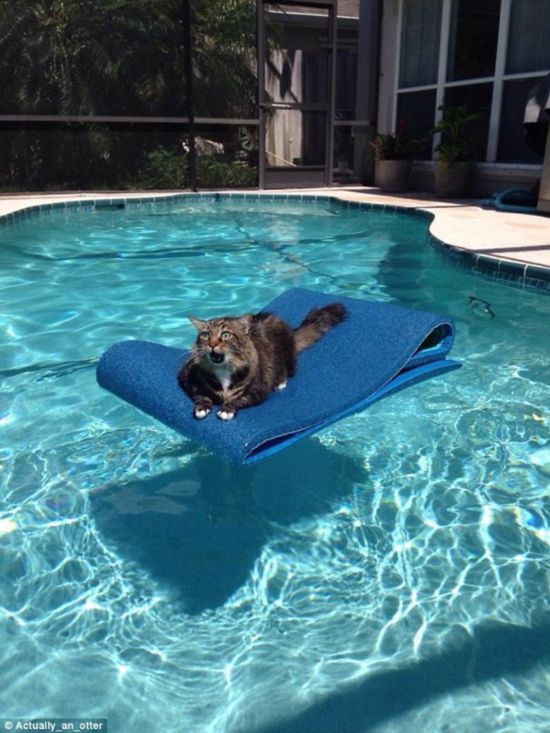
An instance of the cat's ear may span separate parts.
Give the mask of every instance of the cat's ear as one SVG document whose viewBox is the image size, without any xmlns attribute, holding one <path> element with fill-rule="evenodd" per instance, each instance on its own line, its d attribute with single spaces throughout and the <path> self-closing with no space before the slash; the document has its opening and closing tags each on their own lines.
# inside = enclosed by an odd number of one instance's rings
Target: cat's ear
<svg viewBox="0 0 550 733">
<path fill-rule="evenodd" d="M 245 334 L 249 333 L 252 324 L 253 318 L 253 314 L 248 314 L 241 316 L 238 320 L 243 329 Z"/>
<path fill-rule="evenodd" d="M 206 322 L 202 320 L 196 318 L 192 315 L 190 314 L 189 313 L 188 318 L 195 328 L 199 331 L 205 330 Z"/>
</svg>

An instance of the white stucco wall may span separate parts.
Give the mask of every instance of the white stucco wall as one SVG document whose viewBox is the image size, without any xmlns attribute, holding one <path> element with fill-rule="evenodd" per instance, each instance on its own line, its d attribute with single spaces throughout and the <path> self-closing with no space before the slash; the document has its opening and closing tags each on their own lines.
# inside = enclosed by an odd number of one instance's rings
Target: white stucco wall
<svg viewBox="0 0 550 733">
<path fill-rule="evenodd" d="M 386 133 L 392 132 L 394 127 L 394 99 L 396 87 L 396 80 L 399 51 L 398 36 L 398 18 L 399 0 L 384 0 L 382 8 L 382 32 L 380 56 L 380 69 L 377 132 Z"/>
<path fill-rule="evenodd" d="M 539 196 L 537 208 L 541 211 L 550 213 L 550 124 L 547 133 L 547 139 L 544 159 L 540 183 Z"/>
</svg>

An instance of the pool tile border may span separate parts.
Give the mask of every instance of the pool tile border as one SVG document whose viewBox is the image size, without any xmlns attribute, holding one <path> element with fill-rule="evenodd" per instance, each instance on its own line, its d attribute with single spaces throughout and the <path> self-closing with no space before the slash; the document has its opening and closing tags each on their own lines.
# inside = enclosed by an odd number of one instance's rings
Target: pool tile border
<svg viewBox="0 0 550 733">
<path fill-rule="evenodd" d="M 117 208 L 121 206 L 136 207 L 153 204 L 159 206 L 193 200 L 252 200 L 272 203 L 280 201 L 295 201 L 304 204 L 319 205 L 336 204 L 344 208 L 369 210 L 392 214 L 397 213 L 432 222 L 435 217 L 433 213 L 419 207 L 346 200 L 330 194 L 294 193 L 224 192 L 190 192 L 184 193 L 136 196 L 116 196 L 108 198 L 95 198 L 61 201 L 29 205 L 15 211 L 0 215 L 0 226 L 22 219 L 34 218 L 45 212 L 51 212 L 56 210 Z M 468 269 L 477 271 L 499 280 L 512 281 L 519 285 L 528 286 L 550 291 L 550 268 L 513 261 L 491 256 L 448 244 L 428 231 L 428 243 L 438 249 L 459 265 Z"/>
<path fill-rule="evenodd" d="M 432 234 L 428 232 L 428 240 L 431 246 L 444 252 L 450 259 L 463 268 L 476 271 L 494 279 L 510 281 L 521 286 L 525 285 L 544 290 L 550 291 L 550 269 L 535 265 L 507 260 L 486 255 L 447 244 Z"/>
</svg>

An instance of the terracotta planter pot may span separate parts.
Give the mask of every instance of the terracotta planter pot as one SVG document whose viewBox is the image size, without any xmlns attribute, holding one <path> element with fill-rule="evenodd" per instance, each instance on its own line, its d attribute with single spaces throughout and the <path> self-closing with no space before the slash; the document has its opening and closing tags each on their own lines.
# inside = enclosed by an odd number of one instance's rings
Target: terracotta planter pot
<svg viewBox="0 0 550 733">
<path fill-rule="evenodd" d="M 375 164 L 375 185 L 379 186 L 384 192 L 393 193 L 407 191 L 412 164 L 412 160 L 408 159 L 404 160 L 396 160 L 386 159 L 382 160 L 376 159 Z"/>
<path fill-rule="evenodd" d="M 472 183 L 473 165 L 471 161 L 456 162 L 449 166 L 445 165 L 439 161 L 436 161 L 435 168 L 435 192 L 437 196 L 448 198 L 460 198 L 468 195 Z"/>
</svg>

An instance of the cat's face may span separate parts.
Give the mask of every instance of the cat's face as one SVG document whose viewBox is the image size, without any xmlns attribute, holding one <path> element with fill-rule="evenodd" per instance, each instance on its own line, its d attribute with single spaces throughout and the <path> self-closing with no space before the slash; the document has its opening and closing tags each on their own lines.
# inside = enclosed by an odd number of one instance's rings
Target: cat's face
<svg viewBox="0 0 550 733">
<path fill-rule="evenodd" d="M 228 368 L 239 366 L 245 361 L 246 353 L 250 345 L 250 339 L 249 334 L 252 317 L 247 315 L 238 318 L 234 317 L 216 318 L 209 320 L 202 320 L 189 316 L 190 320 L 197 330 L 197 336 L 193 350 L 195 355 L 205 364 L 216 367 L 226 364 Z"/>
</svg>

